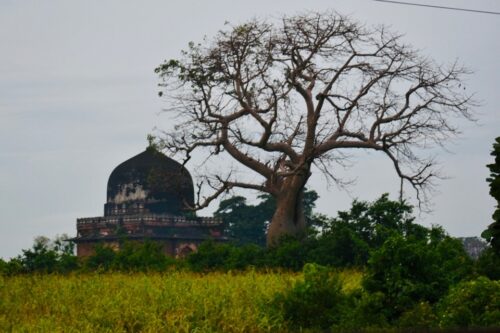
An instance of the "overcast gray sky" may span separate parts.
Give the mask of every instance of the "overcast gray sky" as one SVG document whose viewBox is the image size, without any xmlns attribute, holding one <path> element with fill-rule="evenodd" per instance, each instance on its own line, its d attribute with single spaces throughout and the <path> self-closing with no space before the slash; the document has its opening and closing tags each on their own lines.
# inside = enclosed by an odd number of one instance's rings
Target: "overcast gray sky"
<svg viewBox="0 0 500 333">
<path fill-rule="evenodd" d="M 21 249 L 30 247 L 36 235 L 52 236 L 63 233 L 74 235 L 76 231 L 76 217 L 102 216 L 107 179 L 113 168 L 126 159 L 142 151 L 146 145 L 146 135 L 156 128 L 168 129 L 171 124 L 160 112 L 165 103 L 157 95 L 158 78 L 152 70 L 165 59 L 176 58 L 189 41 L 200 41 L 204 35 L 211 36 L 227 22 L 236 23 L 255 17 L 276 17 L 308 10 L 319 11 L 334 9 L 368 25 L 387 24 L 395 31 L 406 34 L 404 40 L 439 62 L 448 64 L 456 59 L 475 72 L 467 81 L 467 90 L 476 92 L 483 105 L 477 109 L 478 124 L 459 122 L 463 134 L 438 156 L 447 179 L 439 182 L 433 198 L 433 213 L 419 216 L 421 224 L 441 224 L 452 236 L 479 235 L 491 221 L 494 204 L 488 193 L 486 164 L 492 160 L 489 155 L 494 138 L 500 135 L 500 111 L 497 105 L 500 83 L 500 16 L 396 5 L 367 0 L 324 1 L 320 0 L 186 1 L 72 1 L 0 0 L 0 257 L 9 258 L 21 253 Z M 357 180 L 348 192 L 326 187 L 321 175 L 314 175 L 309 185 L 320 194 L 317 210 L 330 215 L 349 207 L 353 198 L 371 201 L 386 191 L 397 199 L 398 182 L 389 162 L 375 154 L 357 154 L 353 168 L 341 174 Z M 500 3 L 495 0 L 415 0 L 415 2 L 496 11 L 500 11 Z M 216 206 L 204 212 L 209 215 Z"/>
</svg>

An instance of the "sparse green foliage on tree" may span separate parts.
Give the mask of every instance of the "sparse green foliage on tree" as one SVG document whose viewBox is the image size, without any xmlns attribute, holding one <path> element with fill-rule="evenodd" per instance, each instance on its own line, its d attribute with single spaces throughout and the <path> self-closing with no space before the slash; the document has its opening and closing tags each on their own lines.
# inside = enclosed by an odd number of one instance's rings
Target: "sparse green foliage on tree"
<svg viewBox="0 0 500 333">
<path fill-rule="evenodd" d="M 210 174 L 200 175 L 202 179 L 196 209 L 202 209 L 227 190 L 239 188 L 261 191 L 272 196 L 277 204 L 267 232 L 267 242 L 270 247 L 285 235 L 303 237 L 306 227 L 302 195 L 312 172 L 317 169 L 333 182 L 343 182 L 334 171 L 337 163 L 345 165 L 347 151 L 354 149 L 381 152 L 393 164 L 396 174 L 421 194 L 436 175 L 433 159 L 421 155 L 423 149 L 446 142 L 458 132 L 450 120 L 457 116 L 471 119 L 472 98 L 462 88 L 464 75 L 469 72 L 459 65 L 439 66 L 402 41 L 402 37 L 383 27 L 368 28 L 349 18 L 327 10 L 322 13 L 306 13 L 270 21 L 256 19 L 234 26 L 228 25 L 211 40 L 206 39 L 201 43 L 190 43 L 180 59 L 167 60 L 156 69 L 169 99 L 169 110 L 178 115 L 176 124 L 160 138 L 161 145 L 172 154 L 178 154 L 187 160 L 199 152 L 208 160 L 225 161 L 229 158 L 237 162 L 230 168 L 213 170 Z"/>
</svg>

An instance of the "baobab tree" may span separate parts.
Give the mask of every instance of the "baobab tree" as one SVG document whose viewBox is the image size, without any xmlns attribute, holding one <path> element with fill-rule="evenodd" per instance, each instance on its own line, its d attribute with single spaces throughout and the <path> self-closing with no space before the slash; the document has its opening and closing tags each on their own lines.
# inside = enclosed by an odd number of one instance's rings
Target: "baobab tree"
<svg viewBox="0 0 500 333">
<path fill-rule="evenodd" d="M 270 194 L 276 199 L 276 209 L 268 229 L 267 242 L 270 246 L 284 235 L 300 235 L 306 229 L 301 197 L 312 170 L 317 170 L 333 181 L 341 181 L 332 170 L 333 163 L 342 163 L 346 150 L 361 149 L 383 152 L 392 162 L 396 175 L 413 187 L 420 198 L 436 174 L 433 159 L 422 155 L 424 148 L 442 144 L 458 132 L 449 119 L 458 116 L 471 119 L 472 97 L 464 92 L 462 80 L 467 70 L 455 63 L 448 66 L 439 65 L 423 56 L 384 27 L 367 28 L 344 16 L 332 12 L 286 16 L 274 22 L 256 19 L 236 26 L 227 26 L 212 39 L 198 44 L 191 43 L 180 59 L 167 60 L 156 69 L 161 79 L 162 94 L 170 99 L 170 110 L 177 114 L 175 128 L 159 136 L 161 145 L 172 154 L 182 154 L 187 162 L 196 150 L 204 150 L 210 159 L 229 156 L 255 175 L 247 179 L 230 169 L 207 176 L 199 185 L 209 185 L 210 193 L 199 190 L 195 209 L 203 208 L 225 191 L 235 188 L 252 189 Z"/>
</svg>

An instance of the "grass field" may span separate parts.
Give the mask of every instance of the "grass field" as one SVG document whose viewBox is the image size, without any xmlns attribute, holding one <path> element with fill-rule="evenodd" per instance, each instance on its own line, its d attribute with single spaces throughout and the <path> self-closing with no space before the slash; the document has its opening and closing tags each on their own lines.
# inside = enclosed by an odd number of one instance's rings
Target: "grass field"
<svg viewBox="0 0 500 333">
<path fill-rule="evenodd" d="M 269 303 L 276 293 L 291 287 L 296 280 L 302 278 L 301 274 L 272 272 L 266 273 L 249 271 L 241 273 L 218 273 L 200 274 L 185 272 L 173 272 L 161 274 L 129 274 L 117 273 L 95 274 L 76 274 L 67 276 L 49 275 L 31 275 L 8 277 L 0 277 L 0 332 L 278 332 L 286 330 L 284 321 L 279 314 L 270 310 Z M 351 271 L 345 271 L 340 273 L 344 288 L 351 289 L 359 287 L 362 273 Z"/>
</svg>

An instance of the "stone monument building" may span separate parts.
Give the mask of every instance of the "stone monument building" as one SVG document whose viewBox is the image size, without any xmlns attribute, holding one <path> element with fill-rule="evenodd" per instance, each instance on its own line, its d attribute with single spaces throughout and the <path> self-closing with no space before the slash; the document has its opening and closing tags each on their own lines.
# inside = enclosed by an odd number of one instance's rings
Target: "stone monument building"
<svg viewBox="0 0 500 333">
<path fill-rule="evenodd" d="M 176 257 L 181 257 L 197 249 L 198 245 L 205 240 L 224 241 L 228 239 L 223 234 L 223 224 L 220 219 L 195 216 L 185 208 L 193 205 L 194 199 L 194 192 L 192 179 L 185 167 L 150 146 L 143 152 L 118 165 L 110 175 L 107 186 L 107 201 L 104 206 L 104 216 L 81 218 L 77 218 L 77 236 L 72 239 L 77 245 L 77 255 L 81 257 L 93 254 L 96 245 L 101 244 L 118 250 L 124 241 L 141 241 L 148 240 L 153 241 L 160 245 L 165 254 Z"/>
</svg>

